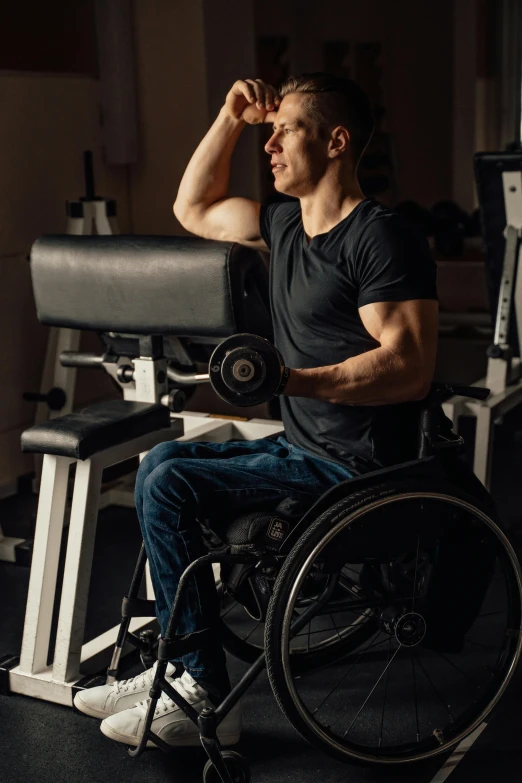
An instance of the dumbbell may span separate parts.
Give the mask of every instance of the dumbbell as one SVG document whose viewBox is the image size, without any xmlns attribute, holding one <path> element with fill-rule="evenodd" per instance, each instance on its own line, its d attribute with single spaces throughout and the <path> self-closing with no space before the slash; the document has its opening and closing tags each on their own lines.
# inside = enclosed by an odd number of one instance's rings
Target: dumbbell
<svg viewBox="0 0 522 783">
<path fill-rule="evenodd" d="M 285 365 L 282 357 L 278 350 L 266 339 L 253 334 L 241 333 L 228 338 L 218 345 L 212 354 L 209 364 L 209 375 L 211 384 L 219 397 L 230 404 L 246 407 L 266 402 L 281 394 L 285 387 L 290 371 Z"/>
</svg>

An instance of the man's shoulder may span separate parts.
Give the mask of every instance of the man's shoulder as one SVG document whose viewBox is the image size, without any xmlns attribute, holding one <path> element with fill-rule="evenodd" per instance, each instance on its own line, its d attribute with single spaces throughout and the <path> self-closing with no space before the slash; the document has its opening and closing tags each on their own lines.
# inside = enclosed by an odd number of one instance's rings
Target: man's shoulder
<svg viewBox="0 0 522 783">
<path fill-rule="evenodd" d="M 403 216 L 373 199 L 369 199 L 364 204 L 358 215 L 358 235 L 365 240 L 375 240 L 379 242 L 394 241 L 418 243 L 427 244 L 427 239 L 417 226 L 407 220 Z"/>
<path fill-rule="evenodd" d="M 373 199 L 367 199 L 362 203 L 361 208 L 357 214 L 357 221 L 362 231 L 363 230 L 374 223 L 377 230 L 384 229 L 388 227 L 394 228 L 401 225 L 406 222 L 403 217 L 381 203 Z"/>
<path fill-rule="evenodd" d="M 278 195 L 269 197 L 262 205 L 263 209 L 270 210 L 272 214 L 291 215 L 296 214 L 301 212 L 300 202 L 299 199 L 287 196 Z"/>
</svg>

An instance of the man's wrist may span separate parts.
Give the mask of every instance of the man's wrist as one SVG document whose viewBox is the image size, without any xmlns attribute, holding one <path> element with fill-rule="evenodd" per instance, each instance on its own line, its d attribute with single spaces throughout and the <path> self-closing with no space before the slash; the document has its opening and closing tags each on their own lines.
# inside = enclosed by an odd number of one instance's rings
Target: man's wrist
<svg viewBox="0 0 522 783">
<path fill-rule="evenodd" d="M 234 117 L 228 110 L 225 104 L 221 109 L 219 113 L 219 118 L 228 123 L 230 127 L 235 128 L 241 128 L 245 127 L 248 123 L 243 119 Z"/>
<path fill-rule="evenodd" d="M 281 394 L 285 396 L 296 396 L 296 386 L 298 382 L 298 377 L 299 371 L 289 368 L 284 368 L 288 370 L 288 375 L 286 379 L 284 387 Z"/>
<path fill-rule="evenodd" d="M 292 368 L 289 372 L 288 378 L 283 392 L 285 396 L 307 397 L 321 399 L 328 399 L 324 393 L 321 393 L 325 381 L 324 368 L 303 369 L 305 368 L 298 369 Z"/>
<path fill-rule="evenodd" d="M 283 394 L 287 385 L 291 371 L 292 370 L 288 367 L 285 366 L 282 368 L 280 381 L 278 386 L 274 393 L 274 396 L 279 396 Z"/>
</svg>

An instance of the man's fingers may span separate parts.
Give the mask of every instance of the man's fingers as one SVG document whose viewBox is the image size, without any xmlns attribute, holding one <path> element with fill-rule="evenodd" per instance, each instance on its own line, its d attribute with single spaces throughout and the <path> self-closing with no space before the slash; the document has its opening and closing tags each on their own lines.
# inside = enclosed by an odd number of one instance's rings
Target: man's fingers
<svg viewBox="0 0 522 783">
<path fill-rule="evenodd" d="M 245 81 L 251 86 L 255 93 L 255 97 L 258 108 L 261 108 L 260 104 L 264 104 L 264 91 L 263 86 L 254 80 L 248 79 Z"/>
<path fill-rule="evenodd" d="M 249 101 L 251 103 L 256 102 L 256 96 L 255 91 L 251 85 L 245 81 L 241 84 L 240 89 L 241 91 Z"/>
<path fill-rule="evenodd" d="M 253 118 L 257 122 L 274 122 L 275 115 L 282 99 L 277 92 L 276 88 L 260 79 L 246 79 L 239 80 L 234 84 L 233 91 L 236 95 L 243 95 L 251 106 L 255 106 L 260 111 L 270 113 L 270 118 L 258 119 L 255 114 L 247 120 L 250 122 Z"/>
<path fill-rule="evenodd" d="M 275 87 L 273 88 L 271 84 L 267 84 L 267 90 L 266 105 L 267 109 L 275 109 L 281 103 L 281 99 Z"/>
<path fill-rule="evenodd" d="M 247 80 L 253 85 L 256 90 L 256 103 L 259 109 L 260 108 L 274 109 L 280 102 L 278 94 L 275 88 L 271 85 L 267 84 L 261 79 L 257 79 L 255 80 Z"/>
</svg>

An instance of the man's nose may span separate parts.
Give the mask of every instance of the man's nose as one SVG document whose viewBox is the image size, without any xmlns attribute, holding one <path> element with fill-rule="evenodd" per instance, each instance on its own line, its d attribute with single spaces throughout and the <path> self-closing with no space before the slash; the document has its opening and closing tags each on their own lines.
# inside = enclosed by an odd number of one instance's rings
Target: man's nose
<svg viewBox="0 0 522 783">
<path fill-rule="evenodd" d="M 277 138 L 277 134 L 275 132 L 265 145 L 264 149 L 267 154 L 271 154 L 272 152 L 281 150 L 282 148 L 280 143 Z"/>
</svg>

